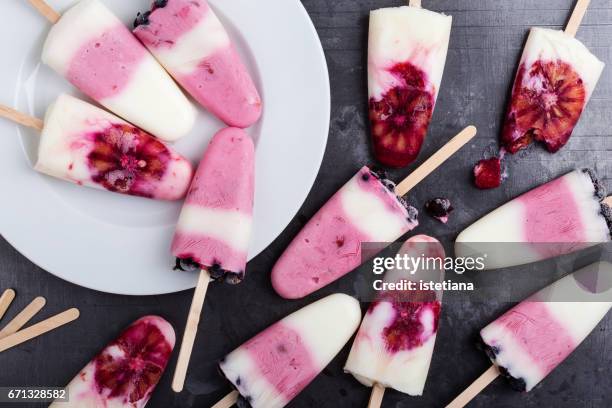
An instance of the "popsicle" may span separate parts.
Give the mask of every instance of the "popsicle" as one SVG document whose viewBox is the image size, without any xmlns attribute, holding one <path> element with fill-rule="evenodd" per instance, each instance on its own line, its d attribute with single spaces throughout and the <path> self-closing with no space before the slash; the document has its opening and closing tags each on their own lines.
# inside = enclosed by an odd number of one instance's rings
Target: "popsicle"
<svg viewBox="0 0 612 408">
<path fill-rule="evenodd" d="M 50 31 L 43 48 L 42 61 L 65 78 L 85 94 L 125 120 L 166 141 L 175 141 L 189 132 L 194 126 L 196 114 L 195 109 L 168 74 L 120 20 L 98 0 L 81 0 L 61 16 L 55 12 L 42 0 L 29 0 L 33 5 L 54 24 Z"/>
<path fill-rule="evenodd" d="M 391 388 L 413 396 L 422 395 L 427 377 L 435 343 L 441 309 L 442 292 L 414 290 L 410 291 L 388 290 L 379 293 L 376 301 L 371 304 L 362 322 L 343 370 L 353 375 L 360 383 L 373 388 L 369 408 L 379 407 L 385 388 Z M 437 239 L 423 235 L 419 235 L 406 240 L 397 254 L 417 258 L 437 259 L 441 261 L 445 258 L 445 251 Z M 405 280 L 414 282 L 425 281 L 442 282 L 444 277 L 443 265 L 436 266 L 432 263 L 430 268 L 423 267 L 416 271 L 393 269 L 387 271 L 384 278 L 385 283 L 396 283 Z"/>
<path fill-rule="evenodd" d="M 151 10 L 137 16 L 133 32 L 165 68 L 188 93 L 207 110 L 217 116 L 229 126 L 244 128 L 251 126 L 259 119 L 262 111 L 261 99 L 248 71 L 221 22 L 205 0 L 163 0 L 153 2 Z"/>
<path fill-rule="evenodd" d="M 507 312 L 480 332 L 486 353 L 494 364 L 480 379 L 452 402 L 447 408 L 456 408 L 463 407 L 475 396 L 500 374 L 510 380 L 510 384 L 519 391 L 530 391 L 573 352 L 605 316 L 612 306 L 612 264 L 605 262 L 598 262 L 570 274 L 538 292 Z"/>
<path fill-rule="evenodd" d="M 67 386 L 68 402 L 56 401 L 49 406 L 53 408 L 86 407 L 115 408 L 140 408 L 145 407 L 162 375 L 170 357 L 175 343 L 175 334 L 171 325 L 159 316 L 145 316 L 132 324 L 116 339 L 109 344 L 82 369 Z"/>
<path fill-rule="evenodd" d="M 484 263 L 487 269 L 492 269 L 519 265 L 534 262 L 583 249 L 597 244 L 610 241 L 612 230 L 612 211 L 607 203 L 601 201 L 605 196 L 605 189 L 591 169 L 578 169 L 530 191 L 505 204 L 484 217 L 460 233 L 456 240 L 455 249 L 456 256 L 461 257 L 479 256 L 486 252 Z"/>
<path fill-rule="evenodd" d="M 357 328 L 361 317 L 359 302 L 350 296 L 342 294 L 333 294 L 309 305 L 291 314 L 268 328 L 226 356 L 219 364 L 221 371 L 239 393 L 241 399 L 253 408 L 282 408 L 292 400 L 324 369 L 348 341 Z M 224 406 L 229 407 L 236 399 L 227 402 Z"/>
<path fill-rule="evenodd" d="M 395 184 L 365 166 L 321 208 L 294 239 L 273 268 L 271 276 L 273 287 L 280 296 L 289 299 L 301 298 L 342 277 L 362 263 L 362 242 L 391 243 L 418 225 L 417 210 L 407 204 L 401 197 L 406 194 L 417 184 L 476 135 L 476 127 L 470 126 L 461 132 L 399 184 Z"/>
<path fill-rule="evenodd" d="M 543 143 L 547 150 L 554 153 L 564 146 L 568 141 L 587 103 L 591 97 L 605 65 L 574 37 L 590 0 L 579 0 L 565 31 L 561 31 L 536 27 L 532 28 L 524 49 L 514 83 L 511 99 L 506 115 L 501 138 L 502 145 L 508 152 L 513 153 L 525 148 L 535 141 Z"/>
<path fill-rule="evenodd" d="M 373 144 L 373 149 L 377 159 L 384 165 L 394 167 L 403 167 L 413 162 L 419 154 L 429 126 L 436 102 L 445 65 L 452 23 L 452 17 L 420 8 L 420 1 L 411 0 L 410 6 L 385 8 L 372 11 L 370 15 L 368 61 L 369 114 Z"/>
<path fill-rule="evenodd" d="M 227 128 L 217 133 L 212 139 L 196 172 L 178 221 L 171 249 L 172 253 L 177 259 L 177 269 L 185 271 L 200 271 L 198 281 L 191 306 L 174 376 L 173 388 L 177 393 L 182 390 L 208 284 L 211 279 L 236 284 L 241 282 L 244 278 L 251 231 L 254 194 L 254 146 L 252 140 L 241 128 Z"/>
<path fill-rule="evenodd" d="M 161 200 L 177 200 L 184 197 L 191 181 L 193 170 L 189 161 L 155 138 L 115 116 L 101 109 L 63 93 L 48 109 L 44 121 L 26 115 L 4 106 L 0 105 L 0 115 L 23 125 L 42 131 L 35 168 L 39 172 L 80 185 L 125 194 Z"/>
</svg>

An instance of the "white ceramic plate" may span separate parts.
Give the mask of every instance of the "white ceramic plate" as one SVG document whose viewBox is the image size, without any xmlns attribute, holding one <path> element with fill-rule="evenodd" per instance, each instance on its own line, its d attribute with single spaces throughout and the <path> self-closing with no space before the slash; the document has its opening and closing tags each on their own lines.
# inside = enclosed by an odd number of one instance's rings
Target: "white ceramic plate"
<svg viewBox="0 0 612 408">
<path fill-rule="evenodd" d="M 85 188 L 39 174 L 32 169 L 36 153 L 38 134 L 0 119 L 0 233 L 19 251 L 42 268 L 75 284 L 110 293 L 140 295 L 169 293 L 194 287 L 196 275 L 172 271 L 173 261 L 169 248 L 181 203 L 165 203 Z M 328 71 L 320 42 L 306 11 L 298 0 L 210 0 L 248 64 L 264 100 L 263 119 L 249 131 L 257 145 L 255 224 L 250 256 L 255 256 L 274 240 L 297 212 L 313 184 L 323 156 L 328 135 L 330 104 Z M 11 105 L 30 114 L 42 117 L 47 107 L 61 91 L 83 97 L 69 84 L 40 62 L 42 45 L 49 28 L 47 21 L 36 13 L 27 1 L 4 1 L 0 21 L 0 49 L 3 53 L 0 68 L 0 103 Z M 196 165 L 212 136 L 224 124 L 202 110 L 195 131 L 174 145 Z M 102 0 L 130 26 L 137 12 L 147 10 L 151 0 Z M 72 0 L 49 0 L 50 4 L 60 12 L 72 4 Z"/>
</svg>

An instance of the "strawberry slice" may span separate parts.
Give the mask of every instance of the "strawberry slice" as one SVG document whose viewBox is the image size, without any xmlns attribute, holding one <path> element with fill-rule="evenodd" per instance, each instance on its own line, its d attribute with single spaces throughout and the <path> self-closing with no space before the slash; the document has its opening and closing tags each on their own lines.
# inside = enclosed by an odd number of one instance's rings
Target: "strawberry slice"
<svg viewBox="0 0 612 408">
<path fill-rule="evenodd" d="M 502 144 L 508 152 L 513 154 L 531 144 L 533 140 L 544 143 L 548 151 L 552 153 L 557 151 L 567 143 L 577 123 L 586 103 L 586 90 L 582 80 L 569 64 L 559 60 L 546 62 L 538 60 L 528 68 L 523 64 L 519 67 L 512 94 L 512 99 L 506 117 L 502 135 Z"/>
<path fill-rule="evenodd" d="M 434 95 L 426 90 L 427 80 L 424 72 L 410 63 L 406 62 L 395 65 L 389 70 L 401 84 L 388 90 L 379 101 L 370 97 L 369 106 L 369 115 L 375 156 L 382 164 L 392 167 L 403 167 L 413 162 L 420 152 L 433 112 L 435 101 Z"/>
</svg>

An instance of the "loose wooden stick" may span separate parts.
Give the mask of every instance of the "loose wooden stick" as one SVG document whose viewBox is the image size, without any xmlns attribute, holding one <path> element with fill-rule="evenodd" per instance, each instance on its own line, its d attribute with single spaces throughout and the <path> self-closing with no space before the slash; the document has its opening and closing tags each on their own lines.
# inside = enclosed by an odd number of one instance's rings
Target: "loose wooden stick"
<svg viewBox="0 0 612 408">
<path fill-rule="evenodd" d="M 421 0 L 409 0 L 409 6 L 414 7 L 421 8 Z"/>
<path fill-rule="evenodd" d="M 19 331 L 0 340 L 0 352 L 4 351 L 55 329 L 77 319 L 80 313 L 78 309 L 72 308 L 42 321 Z"/>
<path fill-rule="evenodd" d="M 385 389 L 386 388 L 381 385 L 377 383 L 375 383 L 372 389 L 368 405 L 368 408 L 380 408 L 384 395 Z"/>
<path fill-rule="evenodd" d="M 452 139 L 401 182 L 396 186 L 395 191 L 398 196 L 402 196 L 406 194 L 415 186 L 425 178 L 455 153 L 477 134 L 477 128 L 473 126 L 468 126 Z"/>
<path fill-rule="evenodd" d="M 237 401 L 239 395 L 238 391 L 233 391 L 227 395 L 222 399 L 210 408 L 229 408 L 234 405 Z"/>
<path fill-rule="evenodd" d="M 194 294 L 189 312 L 187 321 L 179 353 L 177 364 L 174 374 L 172 385 L 172 389 L 176 392 L 181 392 L 183 388 L 190 359 L 205 298 L 207 290 L 210 280 L 210 276 L 207 270 L 203 269 L 200 272 L 197 285 Z"/>
<path fill-rule="evenodd" d="M 27 306 L 12 320 L 0 331 L 0 339 L 1 339 L 15 333 L 19 330 L 35 315 L 43 308 L 46 303 L 46 299 L 43 297 L 37 297 Z"/>
<path fill-rule="evenodd" d="M 0 105 L 0 116 L 22 125 L 41 131 L 44 126 L 42 120 L 22 113 L 7 106 Z"/>
<path fill-rule="evenodd" d="M 29 0 L 30 4 L 43 16 L 50 22 L 54 24 L 58 22 L 62 15 L 57 12 L 43 0 Z"/>
<path fill-rule="evenodd" d="M 10 306 L 16 295 L 14 290 L 12 289 L 6 289 L 0 297 L 0 319 L 3 319 L 2 318 Z"/>
<path fill-rule="evenodd" d="M 578 0 L 564 32 L 573 37 L 575 36 L 586 13 L 588 7 L 590 3 L 590 0 Z"/>
<path fill-rule="evenodd" d="M 497 367 L 493 365 L 486 371 L 473 383 L 449 404 L 445 408 L 461 408 L 468 404 L 469 402 L 485 388 L 494 380 L 500 375 L 499 371 Z"/>
<path fill-rule="evenodd" d="M 607 205 L 612 207 L 612 196 L 610 196 L 606 198 L 602 201 Z"/>
</svg>

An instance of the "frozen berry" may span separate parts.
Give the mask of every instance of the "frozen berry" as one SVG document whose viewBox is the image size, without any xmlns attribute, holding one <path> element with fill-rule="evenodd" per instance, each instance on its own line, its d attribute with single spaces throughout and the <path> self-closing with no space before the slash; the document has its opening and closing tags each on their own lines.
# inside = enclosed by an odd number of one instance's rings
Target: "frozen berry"
<svg viewBox="0 0 612 408">
<path fill-rule="evenodd" d="M 534 140 L 544 143 L 547 149 L 553 153 L 557 151 L 567 143 L 586 103 L 586 90 L 582 80 L 569 64 L 559 60 L 545 62 L 538 60 L 528 68 L 523 63 L 519 68 L 512 93 L 512 99 L 507 113 L 502 135 L 502 143 L 506 150 L 512 154 L 526 147 Z"/>
<path fill-rule="evenodd" d="M 167 164 L 171 158 L 171 153 L 165 145 L 144 132 L 130 125 L 120 125 L 114 124 L 110 128 L 93 135 L 93 149 L 87 156 L 88 164 L 92 174 L 92 180 L 111 191 L 152 198 L 154 189 L 166 172 Z"/>
<path fill-rule="evenodd" d="M 369 102 L 369 114 L 374 150 L 377 159 L 384 165 L 394 167 L 403 167 L 414 161 L 421 149 L 431 118 L 435 102 L 434 95 L 426 89 L 427 82 L 425 73 L 414 65 L 407 62 L 398 64 L 390 69 L 390 73 L 402 84 L 387 91 L 379 100 L 371 98 Z"/>
<path fill-rule="evenodd" d="M 180 258 L 176 258 L 176 264 L 174 268 L 174 270 L 178 270 L 188 272 L 196 272 L 200 270 L 201 266 L 196 262 L 193 259 L 189 258 L 182 259 Z"/>
<path fill-rule="evenodd" d="M 482 160 L 478 162 L 474 169 L 475 184 L 480 189 L 490 189 L 498 187 L 501 185 L 501 162 L 499 158 L 493 156 L 493 158 Z"/>
<path fill-rule="evenodd" d="M 153 9 L 162 8 L 166 7 L 167 3 L 168 5 L 168 0 L 155 0 L 153 4 Z"/>
<path fill-rule="evenodd" d="M 133 24 L 135 29 L 136 27 L 143 25 L 149 25 L 150 23 L 149 18 L 151 13 L 152 12 L 149 11 L 142 13 L 137 13 L 137 16 Z"/>
<path fill-rule="evenodd" d="M 450 214 L 453 210 L 450 200 L 446 198 L 435 198 L 425 203 L 425 209 L 429 215 L 437 219 L 443 223 L 447 223 Z"/>
</svg>

